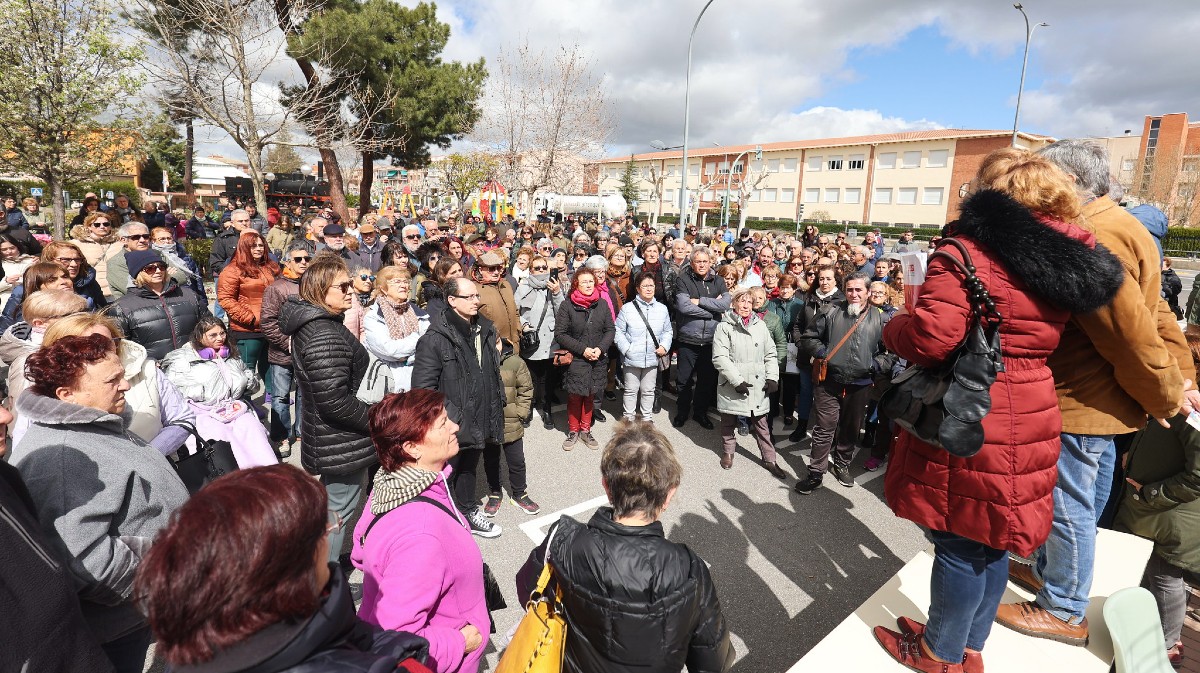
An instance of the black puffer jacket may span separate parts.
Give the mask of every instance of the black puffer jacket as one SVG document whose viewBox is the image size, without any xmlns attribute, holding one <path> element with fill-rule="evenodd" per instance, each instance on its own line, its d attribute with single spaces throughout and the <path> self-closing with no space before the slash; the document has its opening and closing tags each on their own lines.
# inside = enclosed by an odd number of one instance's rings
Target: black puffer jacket
<svg viewBox="0 0 1200 673">
<path fill-rule="evenodd" d="M 112 306 L 111 313 L 126 337 L 146 348 L 148 357 L 159 361 L 168 353 L 187 343 L 198 321 L 209 311 L 192 290 L 184 290 L 171 278 L 162 295 L 144 287 L 133 287 Z"/>
<path fill-rule="evenodd" d="M 564 515 L 547 539 L 550 546 L 550 563 L 561 586 L 568 625 L 564 670 L 573 673 L 676 673 L 686 666 L 689 673 L 720 673 L 729 670 L 735 658 L 713 580 L 704 561 L 686 546 L 665 539 L 661 522 L 642 527 L 629 527 L 613 521 L 613 509 L 605 507 L 597 511 L 586 527 Z M 528 596 L 534 587 L 544 561 L 547 542 L 534 550 L 517 577 L 518 596 Z"/>
<path fill-rule="evenodd" d="M 218 277 L 227 264 L 232 260 L 240 239 L 240 232 L 232 226 L 228 226 L 216 233 L 212 241 L 208 264 L 208 272 L 214 278 Z"/>
<path fill-rule="evenodd" d="M 791 342 L 799 344 L 805 331 L 814 323 L 817 314 L 836 303 L 845 302 L 845 295 L 839 290 L 835 290 L 831 295 L 822 299 L 815 292 L 809 293 L 803 297 L 804 306 L 796 312 L 794 322 L 789 326 Z M 807 356 L 804 361 L 807 363 Z"/>
<path fill-rule="evenodd" d="M 608 353 L 615 337 L 615 326 L 608 306 L 602 299 L 585 308 L 568 299 L 559 306 L 555 316 L 555 340 L 560 347 L 571 352 L 573 359 L 564 376 L 564 386 L 568 393 L 575 395 L 591 395 L 604 389 L 607 381 Z M 593 347 L 600 348 L 600 358 L 593 362 L 583 358 L 583 350 Z"/>
<path fill-rule="evenodd" d="M 384 630 L 358 619 L 347 581 L 340 569 L 333 566 L 330 581 L 317 612 L 306 620 L 277 622 L 220 651 L 209 661 L 200 664 L 170 668 L 171 673 L 391 673 L 406 670 L 398 664 L 409 658 L 424 663 L 428 652 L 428 641 L 412 633 Z"/>
<path fill-rule="evenodd" d="M 460 449 L 482 449 L 486 443 L 501 443 L 503 439 L 504 408 L 505 396 L 499 368 L 499 353 L 496 347 L 498 337 L 494 325 L 481 315 L 476 318 L 477 342 L 483 357 L 478 357 L 462 328 L 467 324 L 449 308 L 438 314 L 430 313 L 430 327 L 417 343 L 412 376 L 412 387 L 436 390 L 446 395 L 445 406 L 450 419 L 461 427 L 457 433 Z"/>
<path fill-rule="evenodd" d="M 370 467 L 378 462 L 368 427 L 369 406 L 357 399 L 356 394 L 369 365 L 369 354 L 342 323 L 343 316 L 314 305 L 292 295 L 284 303 L 280 312 L 279 325 L 282 332 L 292 339 L 293 365 L 302 401 L 301 410 L 302 466 L 313 474 L 342 475 Z"/>
</svg>

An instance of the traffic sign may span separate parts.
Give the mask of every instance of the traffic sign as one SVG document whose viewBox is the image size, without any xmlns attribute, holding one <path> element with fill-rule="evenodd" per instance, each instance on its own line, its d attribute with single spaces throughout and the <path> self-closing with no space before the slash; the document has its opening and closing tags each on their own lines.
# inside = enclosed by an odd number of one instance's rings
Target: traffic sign
<svg viewBox="0 0 1200 673">
<path fill-rule="evenodd" d="M 31 196 L 39 198 L 43 196 L 43 188 L 33 187 L 29 189 Z"/>
<path fill-rule="evenodd" d="M 105 193 L 105 199 L 110 200 L 114 199 L 114 192 L 110 190 Z"/>
</svg>

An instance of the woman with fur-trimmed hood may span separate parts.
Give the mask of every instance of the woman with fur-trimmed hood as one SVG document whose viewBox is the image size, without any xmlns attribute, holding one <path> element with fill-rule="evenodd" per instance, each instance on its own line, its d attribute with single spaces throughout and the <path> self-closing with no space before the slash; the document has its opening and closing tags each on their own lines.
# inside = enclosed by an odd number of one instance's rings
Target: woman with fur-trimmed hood
<svg viewBox="0 0 1200 673">
<path fill-rule="evenodd" d="M 990 389 L 991 409 L 982 422 L 984 446 L 973 458 L 959 458 L 902 430 L 886 470 L 885 499 L 896 514 L 929 529 L 936 546 L 928 626 L 902 616 L 898 619 L 899 633 L 880 626 L 875 629 L 876 638 L 893 657 L 915 670 L 983 671 L 981 653 L 1007 582 L 1009 552 L 1028 556 L 1046 540 L 1051 528 L 1061 420 L 1053 377 L 1047 362 L 1072 314 L 1091 312 L 1111 302 L 1124 279 L 1124 268 L 1114 255 L 1098 244 L 1081 216 L 1082 205 L 1070 177 L 1044 158 L 1022 149 L 1004 148 L 987 156 L 971 186 L 974 192 L 963 203 L 960 219 L 947 226 L 947 234 L 963 242 L 1002 319 L 999 327 L 1004 369 Z M 971 310 L 960 269 L 940 257 L 932 259 L 915 305 L 893 317 L 882 334 L 887 348 L 913 364 L 932 368 L 945 363 L 968 334 Z M 956 247 L 944 247 L 952 255 L 961 256 Z"/>
<path fill-rule="evenodd" d="M 72 227 L 70 233 L 70 239 L 81 251 L 88 265 L 95 270 L 97 283 L 105 292 L 107 299 L 110 294 L 107 278 L 107 264 L 108 260 L 125 251 L 117 230 L 121 224 L 119 216 L 100 211 L 88 214 L 83 222 Z"/>
</svg>

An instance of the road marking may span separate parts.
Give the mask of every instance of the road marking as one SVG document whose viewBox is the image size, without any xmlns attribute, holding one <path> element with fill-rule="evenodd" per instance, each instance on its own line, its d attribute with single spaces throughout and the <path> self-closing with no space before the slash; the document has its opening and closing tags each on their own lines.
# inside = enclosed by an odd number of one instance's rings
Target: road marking
<svg viewBox="0 0 1200 673">
<path fill-rule="evenodd" d="M 572 516 L 576 514 L 594 509 L 609 503 L 607 496 L 600 496 L 589 500 L 521 524 L 519 528 L 538 546 L 545 539 L 545 533 L 542 528 L 551 524 L 556 521 L 563 515 Z"/>
</svg>

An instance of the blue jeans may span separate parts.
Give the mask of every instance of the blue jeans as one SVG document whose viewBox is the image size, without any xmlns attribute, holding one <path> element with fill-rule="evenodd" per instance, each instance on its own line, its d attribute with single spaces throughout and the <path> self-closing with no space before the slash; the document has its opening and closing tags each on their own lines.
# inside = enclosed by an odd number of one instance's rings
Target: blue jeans
<svg viewBox="0 0 1200 673">
<path fill-rule="evenodd" d="M 812 406 L 814 397 L 814 390 L 811 370 L 806 368 L 807 365 L 802 364 L 800 368 L 796 407 L 796 413 L 797 417 L 801 422 L 807 420 L 810 416 Z"/>
<path fill-rule="evenodd" d="M 1061 450 L 1057 465 L 1058 475 L 1053 494 L 1054 515 L 1050 534 L 1046 542 L 1035 555 L 1035 570 L 1045 585 L 1036 598 L 1037 604 L 1059 619 L 1077 625 L 1085 615 L 1093 576 L 1098 512 L 1096 508 L 1107 500 L 1112 475 L 1111 466 L 1115 460 L 1114 435 L 1093 436 L 1062 433 Z"/>
<path fill-rule="evenodd" d="M 272 396 L 271 406 L 270 437 L 273 441 L 280 441 L 300 436 L 301 400 L 297 393 L 294 410 L 290 406 L 290 393 L 294 376 L 294 370 L 290 367 L 271 364 L 268 368 L 268 391 Z"/>
<path fill-rule="evenodd" d="M 217 299 L 214 299 L 213 304 L 213 315 L 218 319 L 227 322 L 227 314 Z"/>
<path fill-rule="evenodd" d="M 946 661 L 961 662 L 965 648 L 980 651 L 984 647 L 1008 580 L 1008 553 L 951 533 L 930 531 L 935 547 L 935 558 L 931 578 L 931 600 L 925 638 L 934 655 Z"/>
</svg>

